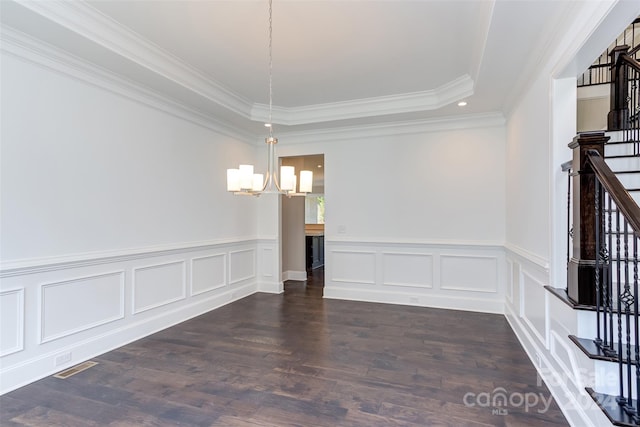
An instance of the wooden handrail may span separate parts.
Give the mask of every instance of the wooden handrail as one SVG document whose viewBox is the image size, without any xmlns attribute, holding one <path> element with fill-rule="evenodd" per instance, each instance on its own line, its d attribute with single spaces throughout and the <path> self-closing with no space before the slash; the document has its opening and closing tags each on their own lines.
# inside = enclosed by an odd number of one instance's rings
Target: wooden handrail
<svg viewBox="0 0 640 427">
<path fill-rule="evenodd" d="M 640 208 L 632 197 L 596 150 L 587 150 L 587 162 L 597 177 L 601 184 L 609 194 L 614 201 L 617 207 L 631 226 L 636 236 L 640 236 Z"/>
<path fill-rule="evenodd" d="M 621 55 L 619 61 L 624 62 L 629 66 L 639 72 L 640 72 L 640 62 L 639 62 L 629 55 L 629 53 L 628 53 Z"/>
</svg>

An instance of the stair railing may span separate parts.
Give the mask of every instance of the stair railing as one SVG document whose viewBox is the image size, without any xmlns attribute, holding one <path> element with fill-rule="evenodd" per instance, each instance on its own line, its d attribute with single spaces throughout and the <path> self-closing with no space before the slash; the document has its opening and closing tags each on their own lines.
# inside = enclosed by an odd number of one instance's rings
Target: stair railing
<svg viewBox="0 0 640 427">
<path fill-rule="evenodd" d="M 640 425 L 640 409 L 638 405 L 640 394 L 640 332 L 639 317 L 640 305 L 638 289 L 638 253 L 640 245 L 640 208 L 596 150 L 588 150 L 584 167 L 585 172 L 595 176 L 595 222 L 593 220 L 597 255 L 595 261 L 596 325 L 597 335 L 593 341 L 607 359 L 616 361 L 618 365 L 619 385 L 618 395 L 614 398 L 618 405 L 617 411 L 625 414 L 631 425 Z M 606 412 L 611 411 L 609 405 L 600 404 Z"/>
<path fill-rule="evenodd" d="M 625 30 L 607 49 L 578 79 L 577 86 L 580 87 L 611 83 L 611 69 L 610 54 L 615 47 L 625 45 L 631 46 L 632 50 L 628 54 L 636 60 L 640 60 L 640 18 L 636 18 Z"/>
<path fill-rule="evenodd" d="M 608 131 L 623 131 L 623 141 L 634 141 L 634 155 L 640 155 L 640 123 L 639 119 L 640 109 L 640 62 L 633 57 L 640 49 L 640 45 L 631 51 L 627 45 L 615 47 L 610 53 L 612 69 L 611 95 L 610 99 L 611 109 L 608 115 Z"/>
</svg>

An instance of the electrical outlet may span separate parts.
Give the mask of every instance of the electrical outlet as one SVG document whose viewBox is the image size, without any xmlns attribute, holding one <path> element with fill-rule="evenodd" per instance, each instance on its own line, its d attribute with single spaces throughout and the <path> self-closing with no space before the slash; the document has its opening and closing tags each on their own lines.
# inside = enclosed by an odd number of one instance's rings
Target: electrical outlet
<svg viewBox="0 0 640 427">
<path fill-rule="evenodd" d="M 72 359 L 72 353 L 70 352 L 66 352 L 68 353 L 63 353 L 55 357 L 55 367 L 60 366 L 65 364 L 71 361 Z"/>
</svg>

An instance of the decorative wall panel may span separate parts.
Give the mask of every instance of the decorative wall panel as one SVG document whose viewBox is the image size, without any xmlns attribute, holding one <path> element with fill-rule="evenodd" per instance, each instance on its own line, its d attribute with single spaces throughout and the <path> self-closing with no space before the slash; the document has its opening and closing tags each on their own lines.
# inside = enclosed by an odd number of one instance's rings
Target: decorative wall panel
<svg viewBox="0 0 640 427">
<path fill-rule="evenodd" d="M 344 250 L 335 250 L 331 252 L 332 272 L 331 281 L 336 282 L 356 283 L 365 284 L 375 284 L 375 252 L 368 252 Z"/>
<path fill-rule="evenodd" d="M 40 338 L 42 343 L 73 334 L 100 325 L 120 319 L 124 317 L 124 270 L 45 284 L 41 285 L 40 318 Z"/>
<path fill-rule="evenodd" d="M 133 313 L 135 314 L 152 309 L 186 298 L 185 261 L 176 261 L 174 262 L 166 263 L 142 267 L 134 269 L 133 284 Z"/>
<path fill-rule="evenodd" d="M 20 351 L 24 348 L 24 289 L 16 289 L 5 291 L 0 293 L 0 356 L 4 356 L 10 354 Z"/>
<path fill-rule="evenodd" d="M 209 291 L 224 287 L 226 283 L 226 254 L 215 254 L 215 255 L 193 258 L 191 261 L 191 295 L 197 295 Z"/>
<path fill-rule="evenodd" d="M 383 262 L 383 285 L 392 286 L 402 286 L 424 288 L 433 288 L 433 257 L 431 254 L 415 253 L 396 253 L 388 252 L 382 254 Z"/>
<path fill-rule="evenodd" d="M 498 257 L 490 256 L 462 255 L 448 255 L 441 255 L 440 271 L 441 277 L 440 288 L 449 290 L 478 292 L 489 293 L 496 293 L 498 290 Z"/>
<path fill-rule="evenodd" d="M 234 284 L 246 280 L 254 278 L 256 274 L 256 257 L 254 249 L 244 249 L 246 250 L 231 251 L 229 260 L 230 284 Z"/>
</svg>

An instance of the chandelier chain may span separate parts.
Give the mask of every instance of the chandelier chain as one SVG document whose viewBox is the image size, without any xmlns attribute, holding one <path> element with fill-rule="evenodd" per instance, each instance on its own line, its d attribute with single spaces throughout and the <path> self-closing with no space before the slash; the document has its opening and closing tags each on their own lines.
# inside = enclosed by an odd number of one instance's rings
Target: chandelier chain
<svg viewBox="0 0 640 427">
<path fill-rule="evenodd" d="M 269 0 L 269 119 L 268 117 L 269 125 L 269 136 L 273 138 L 272 108 L 273 89 L 272 86 L 272 25 L 272 0 Z"/>
</svg>

